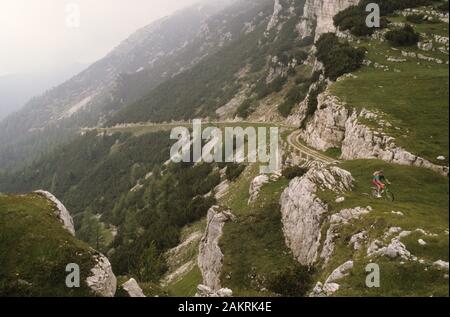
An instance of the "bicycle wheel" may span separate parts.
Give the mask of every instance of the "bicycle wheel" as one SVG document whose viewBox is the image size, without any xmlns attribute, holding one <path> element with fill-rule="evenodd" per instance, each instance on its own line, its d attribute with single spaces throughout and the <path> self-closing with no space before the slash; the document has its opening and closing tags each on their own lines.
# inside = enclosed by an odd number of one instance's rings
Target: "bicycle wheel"
<svg viewBox="0 0 450 317">
<path fill-rule="evenodd" d="M 377 198 L 378 198 L 378 190 L 374 188 L 371 189 L 371 193 L 370 197 L 374 199 Z"/>
<path fill-rule="evenodd" d="M 395 197 L 393 193 L 391 192 L 386 192 L 385 195 L 386 195 L 386 199 L 391 202 L 393 202 L 395 199 Z"/>
</svg>

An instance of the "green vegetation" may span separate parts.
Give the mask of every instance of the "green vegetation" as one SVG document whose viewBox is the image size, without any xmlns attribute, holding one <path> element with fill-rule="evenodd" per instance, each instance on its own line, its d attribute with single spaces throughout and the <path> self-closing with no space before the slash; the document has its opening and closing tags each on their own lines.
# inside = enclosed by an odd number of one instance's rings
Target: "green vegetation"
<svg viewBox="0 0 450 317">
<path fill-rule="evenodd" d="M 291 88 L 288 92 L 285 98 L 285 100 L 278 108 L 278 110 L 283 117 L 288 117 L 291 113 L 292 109 L 299 103 L 304 100 L 306 96 L 308 91 L 308 87 L 306 85 L 302 85 L 298 87 L 296 86 Z"/>
<path fill-rule="evenodd" d="M 340 42 L 337 36 L 333 33 L 327 33 L 322 35 L 316 43 L 317 51 L 316 55 L 319 61 L 323 62 L 325 69 L 325 76 L 333 80 L 334 80 L 346 73 L 352 72 L 361 67 L 365 54 L 365 48 L 354 48 L 346 42 L 344 43 Z"/>
<path fill-rule="evenodd" d="M 332 211 L 361 206 L 373 206 L 373 211 L 359 220 L 343 227 L 336 242 L 336 248 L 331 261 L 321 275 L 323 279 L 335 268 L 351 258 L 355 261 L 355 267 L 349 277 L 342 280 L 341 289 L 336 295 L 345 296 L 448 296 L 448 281 L 444 277 L 444 273 L 432 267 L 432 263 L 440 259 L 448 261 L 448 236 L 444 231 L 448 230 L 449 218 L 448 212 L 449 202 L 448 196 L 449 192 L 448 179 L 426 169 L 396 165 L 374 160 L 358 160 L 341 163 L 341 167 L 351 172 L 355 179 L 355 187 L 353 191 L 347 193 L 345 202 L 339 204 L 335 202 L 336 194 L 327 191 L 320 193 L 321 199 L 328 203 Z M 376 262 L 380 265 L 382 287 L 378 289 L 370 289 L 365 286 L 365 266 L 369 263 L 364 249 L 353 254 L 348 245 L 351 236 L 363 230 L 368 230 L 369 241 L 380 238 L 391 227 L 398 227 L 414 232 L 410 236 L 401 239 L 409 251 L 420 259 L 425 260 L 424 264 L 406 262 L 403 266 L 398 259 L 378 258 Z M 371 175 L 373 171 L 384 169 L 386 175 L 393 184 L 391 188 L 396 195 L 396 201 L 392 203 L 382 200 L 371 199 L 368 195 L 371 187 Z M 437 235 L 433 237 L 424 236 L 415 231 L 419 228 Z M 428 242 L 426 246 L 420 246 L 417 241 L 420 237 Z M 396 215 L 391 211 L 402 212 L 403 216 Z"/>
<path fill-rule="evenodd" d="M 254 111 L 253 104 L 254 100 L 250 99 L 247 99 L 239 106 L 235 114 L 244 119 L 247 119 L 250 114 Z"/>
<path fill-rule="evenodd" d="M 448 161 L 437 161 L 437 157 L 442 155 L 448 158 L 448 123 L 449 117 L 448 94 L 449 76 L 448 65 L 422 61 L 409 57 L 405 63 L 393 63 L 386 60 L 385 56 L 402 57 L 400 52 L 393 51 L 388 43 L 381 43 L 374 41 L 362 40 L 360 45 L 368 49 L 367 58 L 373 62 L 390 66 L 391 70 L 385 71 L 371 67 L 364 67 L 354 73 L 358 78 L 347 78 L 332 85 L 331 92 L 353 108 L 360 109 L 365 108 L 376 112 L 381 110 L 383 119 L 392 123 L 391 127 L 381 127 L 375 122 L 377 128 L 396 138 L 397 144 L 417 155 L 439 164 L 448 164 Z M 415 27 L 420 28 L 420 32 L 428 34 L 437 34 L 439 30 L 448 29 L 448 24 L 423 24 Z M 437 52 L 430 52 L 426 55 L 448 61 L 448 56 Z M 406 51 L 425 54 L 416 48 L 408 48 Z M 402 23 L 404 19 L 399 18 L 395 20 Z"/>
<path fill-rule="evenodd" d="M 229 207 L 238 218 L 235 222 L 225 223 L 224 233 L 220 242 L 221 249 L 224 254 L 224 265 L 222 271 L 222 287 L 232 288 L 234 296 L 276 296 L 275 292 L 263 290 L 269 288 L 268 281 L 271 276 L 282 268 L 295 267 L 296 263 L 285 244 L 281 226 L 281 216 L 279 210 L 279 199 L 281 192 L 287 185 L 288 181 L 283 178 L 276 182 L 267 184 L 262 188 L 258 200 L 250 206 L 246 204 L 249 197 L 248 190 L 251 180 L 256 176 L 257 166 L 252 166 L 247 169 L 236 182 L 231 185 L 229 193 L 220 203 L 225 206 Z"/>
<path fill-rule="evenodd" d="M 306 296 L 313 286 L 314 282 L 313 278 L 314 274 L 314 269 L 310 268 L 306 266 L 302 266 L 297 264 L 297 265 L 279 270 L 269 277 L 268 282 L 268 289 L 274 293 L 279 294 L 283 296 L 294 297 L 302 297 Z"/>
<path fill-rule="evenodd" d="M 41 195 L 33 194 L 14 196 L 0 195 L 0 295 L 8 296 L 93 296 L 85 282 L 94 264 L 92 257 L 94 253 L 89 246 L 73 237 L 61 224 L 55 215 L 55 205 Z M 65 270 L 68 263 L 76 263 L 80 265 L 81 278 L 82 284 L 80 288 L 67 289 L 65 282 L 67 274 Z"/>
<path fill-rule="evenodd" d="M 285 179 L 291 180 L 297 177 L 300 177 L 304 175 L 307 171 L 305 168 L 298 166 L 292 166 L 285 168 L 282 172 L 283 177 L 287 178 Z"/>
<path fill-rule="evenodd" d="M 402 28 L 388 31 L 385 36 L 386 38 L 392 45 L 397 46 L 412 46 L 417 44 L 420 38 L 419 34 L 415 32 L 413 28 L 409 25 L 406 25 Z"/>
<path fill-rule="evenodd" d="M 378 4 L 380 8 L 380 13 L 382 17 L 388 16 L 392 14 L 397 10 L 402 10 L 408 8 L 412 8 L 432 4 L 434 0 L 363 0 L 356 6 L 352 6 L 338 13 L 334 18 L 334 24 L 342 30 L 349 30 L 354 36 L 361 36 L 370 35 L 376 31 L 376 28 L 371 28 L 367 27 L 366 22 L 367 12 L 365 11 L 367 4 L 372 3 Z M 387 20 L 383 18 L 380 25 L 384 29 L 387 25 Z"/>
<path fill-rule="evenodd" d="M 193 297 L 195 294 L 197 285 L 201 284 L 202 280 L 201 272 L 197 266 L 196 266 L 181 279 L 168 287 L 168 292 L 169 296 L 188 297 Z"/>
</svg>

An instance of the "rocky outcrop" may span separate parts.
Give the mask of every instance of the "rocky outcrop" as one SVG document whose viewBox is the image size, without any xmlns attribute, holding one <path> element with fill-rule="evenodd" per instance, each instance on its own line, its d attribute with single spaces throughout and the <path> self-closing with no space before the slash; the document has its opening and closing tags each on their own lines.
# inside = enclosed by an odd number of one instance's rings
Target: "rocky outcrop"
<svg viewBox="0 0 450 317">
<path fill-rule="evenodd" d="M 358 4 L 360 0 L 335 0 L 331 1 L 317 0 L 306 0 L 303 18 L 297 27 L 297 30 L 302 38 L 314 35 L 316 40 L 323 34 L 329 32 L 335 32 L 336 30 L 333 22 L 333 18 L 336 14 L 352 5 Z"/>
<path fill-rule="evenodd" d="M 340 147 L 345 137 L 346 127 L 345 125 L 350 115 L 349 111 L 343 106 L 337 106 L 338 102 L 337 98 L 324 93 L 318 96 L 318 109 L 315 114 L 308 123 L 301 135 L 304 141 L 308 144 L 319 150 L 325 151 L 331 148 Z"/>
<path fill-rule="evenodd" d="M 322 224 L 328 211 L 328 206 L 316 196 L 316 192 L 320 189 L 326 189 L 341 192 L 351 190 L 352 186 L 354 180 L 350 173 L 335 166 L 325 167 L 320 163 L 310 169 L 304 176 L 292 180 L 281 196 L 280 201 L 282 217 L 283 230 L 287 246 L 291 249 L 295 258 L 303 265 L 311 265 L 316 262 L 320 246 Z"/>
<path fill-rule="evenodd" d="M 279 0 L 275 0 L 274 6 L 274 10 L 267 27 L 267 31 L 269 31 L 275 27 L 278 23 L 280 14 L 283 8 Z"/>
<path fill-rule="evenodd" d="M 339 230 L 342 225 L 348 224 L 351 220 L 356 220 L 372 211 L 372 209 L 370 206 L 366 208 L 359 207 L 351 209 L 345 209 L 337 213 L 332 215 L 329 219 L 330 225 L 327 231 L 326 238 L 321 253 L 320 257 L 324 260 L 324 265 L 326 265 L 331 257 L 333 253 L 335 246 L 335 240 L 339 235 Z"/>
<path fill-rule="evenodd" d="M 227 288 L 223 288 L 216 291 L 213 291 L 211 288 L 204 285 L 199 285 L 197 288 L 197 292 L 195 296 L 196 297 L 232 297 L 232 290 L 231 290 Z"/>
<path fill-rule="evenodd" d="M 123 284 L 122 285 L 123 290 L 124 290 L 128 293 L 129 297 L 146 297 L 137 282 L 134 278 L 132 278 Z"/>
<path fill-rule="evenodd" d="M 382 132 L 376 131 L 360 123 L 361 119 L 370 119 L 377 118 L 377 115 L 366 110 L 358 111 L 354 110 L 350 110 L 336 97 L 331 95 L 328 90 L 318 96 L 318 108 L 313 117 L 307 122 L 306 127 L 302 133 L 302 137 L 308 145 L 320 150 L 325 150 L 336 147 L 341 147 L 342 151 L 341 159 L 347 160 L 364 159 L 377 159 L 396 164 L 421 167 L 430 169 L 446 176 L 449 171 L 448 167 L 434 164 L 429 161 L 415 155 L 396 145 L 395 139 Z"/>
<path fill-rule="evenodd" d="M 68 231 L 74 236 L 75 236 L 75 232 L 73 220 L 70 214 L 66 208 L 54 195 L 47 191 L 39 190 L 35 192 L 45 197 L 49 200 L 55 205 L 56 209 L 56 210 L 55 214 L 60 221 L 63 225 L 64 228 Z"/>
<path fill-rule="evenodd" d="M 91 270 L 91 275 L 87 278 L 86 282 L 88 286 L 96 295 L 104 297 L 114 297 L 116 291 L 117 285 L 117 280 L 112 270 L 111 264 L 107 258 L 101 254 L 97 254 L 93 256 L 93 258 L 96 264 Z"/>
<path fill-rule="evenodd" d="M 353 261 L 348 261 L 343 264 L 333 271 L 323 284 L 319 281 L 314 288 L 312 293 L 309 295 L 313 297 L 330 296 L 339 290 L 340 285 L 336 282 L 349 275 L 350 271 L 352 270 L 354 265 Z"/>
<path fill-rule="evenodd" d="M 264 174 L 258 176 L 254 178 L 250 185 L 249 192 L 250 198 L 249 196 L 248 204 L 255 202 L 262 187 L 270 181 L 269 176 L 268 176 Z"/>
<path fill-rule="evenodd" d="M 200 271 L 201 271 L 203 280 L 202 285 L 209 289 L 214 293 L 221 289 L 220 277 L 223 258 L 223 254 L 220 249 L 219 242 L 223 232 L 223 226 L 227 221 L 235 219 L 235 216 L 228 210 L 223 210 L 218 206 L 214 206 L 209 209 L 207 217 L 207 224 L 205 233 L 200 243 L 199 249 L 198 264 Z"/>
</svg>

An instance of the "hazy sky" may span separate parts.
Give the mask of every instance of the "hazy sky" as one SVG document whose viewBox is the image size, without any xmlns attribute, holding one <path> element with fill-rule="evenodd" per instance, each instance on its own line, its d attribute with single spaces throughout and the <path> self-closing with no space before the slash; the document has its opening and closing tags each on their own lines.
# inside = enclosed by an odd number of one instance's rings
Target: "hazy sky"
<svg viewBox="0 0 450 317">
<path fill-rule="evenodd" d="M 10 73 L 37 72 L 46 71 L 53 68 L 58 69 L 64 65 L 76 63 L 91 63 L 102 57 L 134 31 L 161 17 L 165 16 L 183 7 L 199 2 L 198 0 L 0 0 L 0 75 Z"/>
</svg>

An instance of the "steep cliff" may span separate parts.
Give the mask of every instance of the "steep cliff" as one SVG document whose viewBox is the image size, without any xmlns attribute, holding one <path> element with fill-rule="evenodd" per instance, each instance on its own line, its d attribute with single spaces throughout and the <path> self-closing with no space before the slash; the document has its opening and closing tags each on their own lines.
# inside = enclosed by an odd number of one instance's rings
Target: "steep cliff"
<svg viewBox="0 0 450 317">
<path fill-rule="evenodd" d="M 316 41 L 322 34 L 329 32 L 335 32 L 336 30 L 333 22 L 333 18 L 336 14 L 352 5 L 358 4 L 360 0 L 337 0 L 333 1 L 313 0 L 307 0 L 305 4 L 303 19 L 298 25 L 297 29 L 301 37 L 314 36 Z"/>
<path fill-rule="evenodd" d="M 221 285 L 220 278 L 223 258 L 223 254 L 220 248 L 219 243 L 223 231 L 223 227 L 226 222 L 234 219 L 234 215 L 229 211 L 223 210 L 218 206 L 212 206 L 208 212 L 207 219 L 207 224 L 204 235 L 200 243 L 198 261 L 198 265 L 202 274 L 203 282 L 198 288 L 199 291 L 198 296 L 214 296 L 214 294 L 228 294 L 228 291 L 221 290 Z"/>
<path fill-rule="evenodd" d="M 440 166 L 432 163 L 427 160 L 417 156 L 396 145 L 395 139 L 383 132 L 377 131 L 360 122 L 365 119 L 376 119 L 378 115 L 366 110 L 358 111 L 355 109 L 351 109 L 334 96 L 328 90 L 318 96 L 318 109 L 310 120 L 306 123 L 306 127 L 302 133 L 302 137 L 308 145 L 320 150 L 325 151 L 331 148 L 341 148 L 342 152 L 341 159 L 347 160 L 364 159 L 379 159 L 388 162 L 397 164 L 421 167 L 430 169 L 444 175 L 448 175 L 449 169 L 445 166 Z"/>
<path fill-rule="evenodd" d="M 312 265 L 317 261 L 319 252 L 321 245 L 321 229 L 329 210 L 327 204 L 320 199 L 317 195 L 319 190 L 327 189 L 339 193 L 351 190 L 353 183 L 353 178 L 350 173 L 337 167 L 333 166 L 327 168 L 320 164 L 313 167 L 302 177 L 296 178 L 290 182 L 289 186 L 282 194 L 280 200 L 282 218 L 283 230 L 288 247 L 292 250 L 294 256 L 302 265 Z"/>
</svg>

